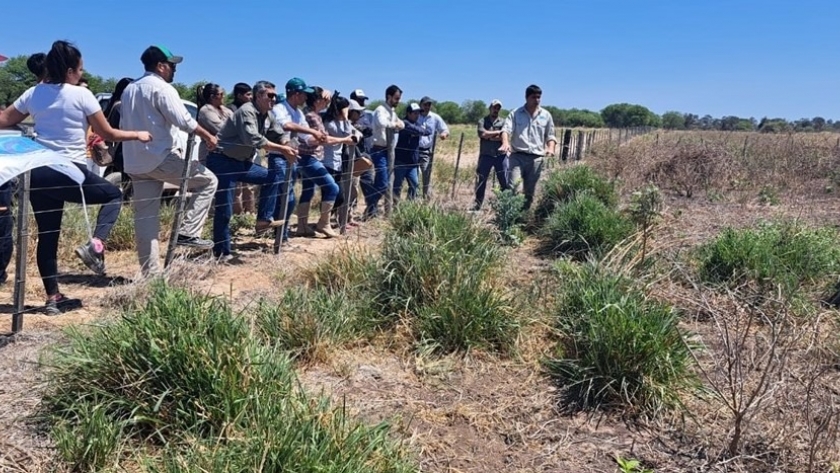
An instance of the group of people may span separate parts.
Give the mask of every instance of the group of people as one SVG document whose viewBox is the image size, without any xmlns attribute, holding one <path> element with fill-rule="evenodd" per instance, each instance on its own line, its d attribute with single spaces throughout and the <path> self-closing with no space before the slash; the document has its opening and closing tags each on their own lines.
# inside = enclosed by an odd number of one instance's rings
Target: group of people
<svg viewBox="0 0 840 473">
<path fill-rule="evenodd" d="M 360 190 L 365 202 L 362 220 L 378 217 L 380 200 L 389 197 L 388 151 L 394 152 L 394 200 L 399 199 L 404 181 L 408 183 L 408 199 L 416 198 L 423 177 L 422 195 L 429 198 L 434 139 L 446 139 L 450 133 L 444 120 L 431 110 L 434 101 L 428 97 L 407 105 L 404 117 L 396 116 L 403 90 L 393 84 L 385 90 L 385 102 L 371 112 L 364 107 L 368 97 L 358 88 L 348 98 L 292 77 L 281 92 L 271 81 L 234 85 L 232 104 L 224 104 L 225 91 L 217 84 L 205 84 L 198 92 L 199 115 L 194 119 L 171 84 L 182 59 L 163 46 L 149 46 L 140 57 L 145 70 L 141 78 L 120 80 L 105 111 L 87 88 L 78 86 L 84 70 L 81 52 L 71 43 L 56 41 L 49 52 L 29 66 L 39 82 L 0 113 L 0 128 L 11 127 L 32 115 L 37 142 L 67 158 L 85 175 L 80 186 L 67 175 L 48 165 L 30 171 L 30 199 L 38 228 L 37 263 L 47 296 L 44 312 L 53 316 L 81 305 L 81 301 L 64 296 L 58 288 L 57 253 L 64 202 L 101 205 L 90 240 L 75 252 L 94 273 L 105 274 L 105 243 L 122 207 L 123 197 L 119 188 L 104 179 L 90 167 L 90 134 L 110 144 L 114 159 L 132 182 L 136 244 L 142 275 L 159 274 L 160 197 L 165 183 L 180 185 L 185 171 L 185 148 L 178 136 L 183 132 L 200 139 L 199 162 L 187 167 L 185 215 L 176 238 L 177 245 L 210 249 L 219 261 L 232 260 L 230 222 L 236 200 L 247 203 L 248 184 L 259 186 L 256 208 L 256 235 L 271 235 L 281 227 L 284 245 L 290 237 L 288 221 L 297 212 L 296 236 L 337 236 L 330 220 L 347 193 L 354 208 Z M 489 171 L 494 168 L 502 189 L 522 178 L 528 207 L 531 203 L 543 156 L 553 154 L 556 143 L 551 115 L 539 106 L 541 90 L 531 85 L 526 92 L 526 104 L 504 120 L 500 119 L 501 102 L 494 100 L 477 130 L 481 141 L 475 208 L 480 208 Z M 6 184 L 0 190 L 0 231 L 9 236 L 0 240 L 0 264 L 4 270 L 11 252 L 11 192 Z M 309 226 L 310 205 L 317 187 L 321 191 L 320 207 L 314 229 Z M 200 236 L 212 205 L 213 241 Z M 296 198 L 293 186 L 299 179 L 302 192 Z M 349 180 L 349 191 L 340 187 Z"/>
</svg>

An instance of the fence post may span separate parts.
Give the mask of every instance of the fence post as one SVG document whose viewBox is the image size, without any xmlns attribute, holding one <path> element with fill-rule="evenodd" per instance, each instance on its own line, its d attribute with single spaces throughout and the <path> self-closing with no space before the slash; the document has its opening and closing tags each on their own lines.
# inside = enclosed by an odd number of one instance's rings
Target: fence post
<svg viewBox="0 0 840 473">
<path fill-rule="evenodd" d="M 388 188 L 385 194 L 385 211 L 386 217 L 390 217 L 392 213 L 394 197 L 393 193 L 394 181 L 394 164 L 395 158 L 396 136 L 397 136 L 394 129 L 389 127 L 390 128 L 386 128 L 386 140 L 388 148 L 387 160 L 388 176 Z"/>
<path fill-rule="evenodd" d="M 165 256 L 164 268 L 166 268 L 171 264 L 176 246 L 184 211 L 186 206 L 186 201 L 187 181 L 189 177 L 191 166 L 191 160 L 195 139 L 195 132 L 188 134 L 188 140 L 184 157 L 184 167 L 179 185 L 179 191 L 176 212 L 168 244 L 167 252 Z"/>
<path fill-rule="evenodd" d="M 748 145 L 749 135 L 746 135 L 745 137 L 742 154 L 742 158 L 744 158 L 744 160 L 747 156 L 747 151 Z"/>
<path fill-rule="evenodd" d="M 581 130 L 578 133 L 577 145 L 576 154 L 576 160 L 582 160 L 584 157 L 586 145 L 585 132 Z"/>
<path fill-rule="evenodd" d="M 356 144 L 343 145 L 342 162 L 342 170 L 340 186 L 343 202 L 338 211 L 339 234 L 346 234 L 346 226 L 349 219 L 351 190 L 353 181 L 353 165 L 356 149 Z"/>
<path fill-rule="evenodd" d="M 289 201 L 289 193 L 294 191 L 292 188 L 292 177 L 294 169 L 294 165 L 286 161 L 286 170 L 282 186 L 282 191 L 279 196 L 281 200 L 276 204 L 280 206 L 280 215 L 283 220 L 283 224 L 279 227 L 275 229 L 275 237 L 273 245 L 273 253 L 279 255 L 281 252 L 282 240 L 289 225 L 289 218 L 287 218 Z M 282 159 L 280 156 L 274 159 Z"/>
<path fill-rule="evenodd" d="M 454 172 L 453 179 L 451 194 L 451 199 L 454 199 L 455 195 L 458 174 L 463 144 L 465 136 L 463 132 L 462 132 L 460 137 Z"/>
<path fill-rule="evenodd" d="M 14 312 L 12 316 L 12 332 L 17 333 L 23 329 L 23 315 L 25 304 L 26 270 L 29 234 L 28 227 L 29 194 L 30 178 L 30 172 L 26 171 L 19 179 L 17 193 L 18 214 L 17 219 L 17 234 L 15 254 L 15 277 L 13 301 L 14 305 Z"/>
<path fill-rule="evenodd" d="M 561 158 L 564 162 L 568 159 L 570 152 L 571 139 L 572 133 L 572 129 L 565 129 L 563 136 L 563 142 L 561 152 Z"/>
</svg>

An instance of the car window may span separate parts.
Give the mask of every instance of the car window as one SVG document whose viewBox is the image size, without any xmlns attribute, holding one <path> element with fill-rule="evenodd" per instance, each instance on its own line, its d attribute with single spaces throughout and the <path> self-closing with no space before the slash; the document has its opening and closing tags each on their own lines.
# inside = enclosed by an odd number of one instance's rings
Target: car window
<svg viewBox="0 0 840 473">
<path fill-rule="evenodd" d="M 184 104 L 194 119 L 197 119 L 197 107 L 191 104 L 185 103 Z"/>
</svg>

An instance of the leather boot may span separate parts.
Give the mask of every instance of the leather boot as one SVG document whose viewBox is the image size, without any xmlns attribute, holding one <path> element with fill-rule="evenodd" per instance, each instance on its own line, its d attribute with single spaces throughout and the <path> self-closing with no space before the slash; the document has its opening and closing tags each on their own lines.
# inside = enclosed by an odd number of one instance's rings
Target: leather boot
<svg viewBox="0 0 840 473">
<path fill-rule="evenodd" d="M 330 214 L 335 202 L 322 202 L 320 210 L 321 212 L 320 218 L 316 226 L 315 231 L 324 235 L 330 238 L 338 237 L 340 235 L 332 230 L 330 223 Z"/>
<path fill-rule="evenodd" d="M 305 203 L 301 203 L 297 205 L 297 217 L 298 217 L 296 234 L 299 236 L 306 236 L 308 237 L 315 236 L 315 232 L 311 231 L 308 225 L 308 219 L 310 207 L 310 203 L 309 202 Z"/>
</svg>

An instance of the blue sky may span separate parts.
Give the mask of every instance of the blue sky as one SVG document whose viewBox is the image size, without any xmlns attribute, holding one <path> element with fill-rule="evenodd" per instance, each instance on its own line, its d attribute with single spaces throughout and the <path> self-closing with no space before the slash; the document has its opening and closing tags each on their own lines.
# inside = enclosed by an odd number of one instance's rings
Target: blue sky
<svg viewBox="0 0 840 473">
<path fill-rule="evenodd" d="M 564 1 L 426 0 L 417 2 L 316 0 L 312 2 L 148 0 L 143 7 L 127 7 L 125 2 L 98 0 L 42 0 L 34 2 L 4 2 L 0 54 L 12 56 L 47 50 L 54 39 L 68 39 L 81 48 L 88 71 L 107 77 L 137 76 L 143 71 L 138 57 L 147 45 L 161 43 L 185 58 L 175 79 L 189 84 L 202 79 L 218 83 L 229 91 L 235 82 L 267 79 L 279 84 L 296 75 L 311 83 L 347 93 L 358 86 L 377 99 L 391 82 L 401 86 L 407 99 L 428 95 L 438 100 L 501 99 L 507 109 L 524 103 L 524 88 L 534 82 L 543 88 L 543 104 L 599 110 L 612 102 L 639 103 L 658 113 L 674 110 L 699 114 L 797 118 L 818 116 L 840 119 L 840 63 L 836 53 L 840 38 L 840 2 L 825 0 L 696 0 L 620 1 L 614 0 Z M 37 19 L 30 19 L 34 8 L 39 12 Z"/>
</svg>

